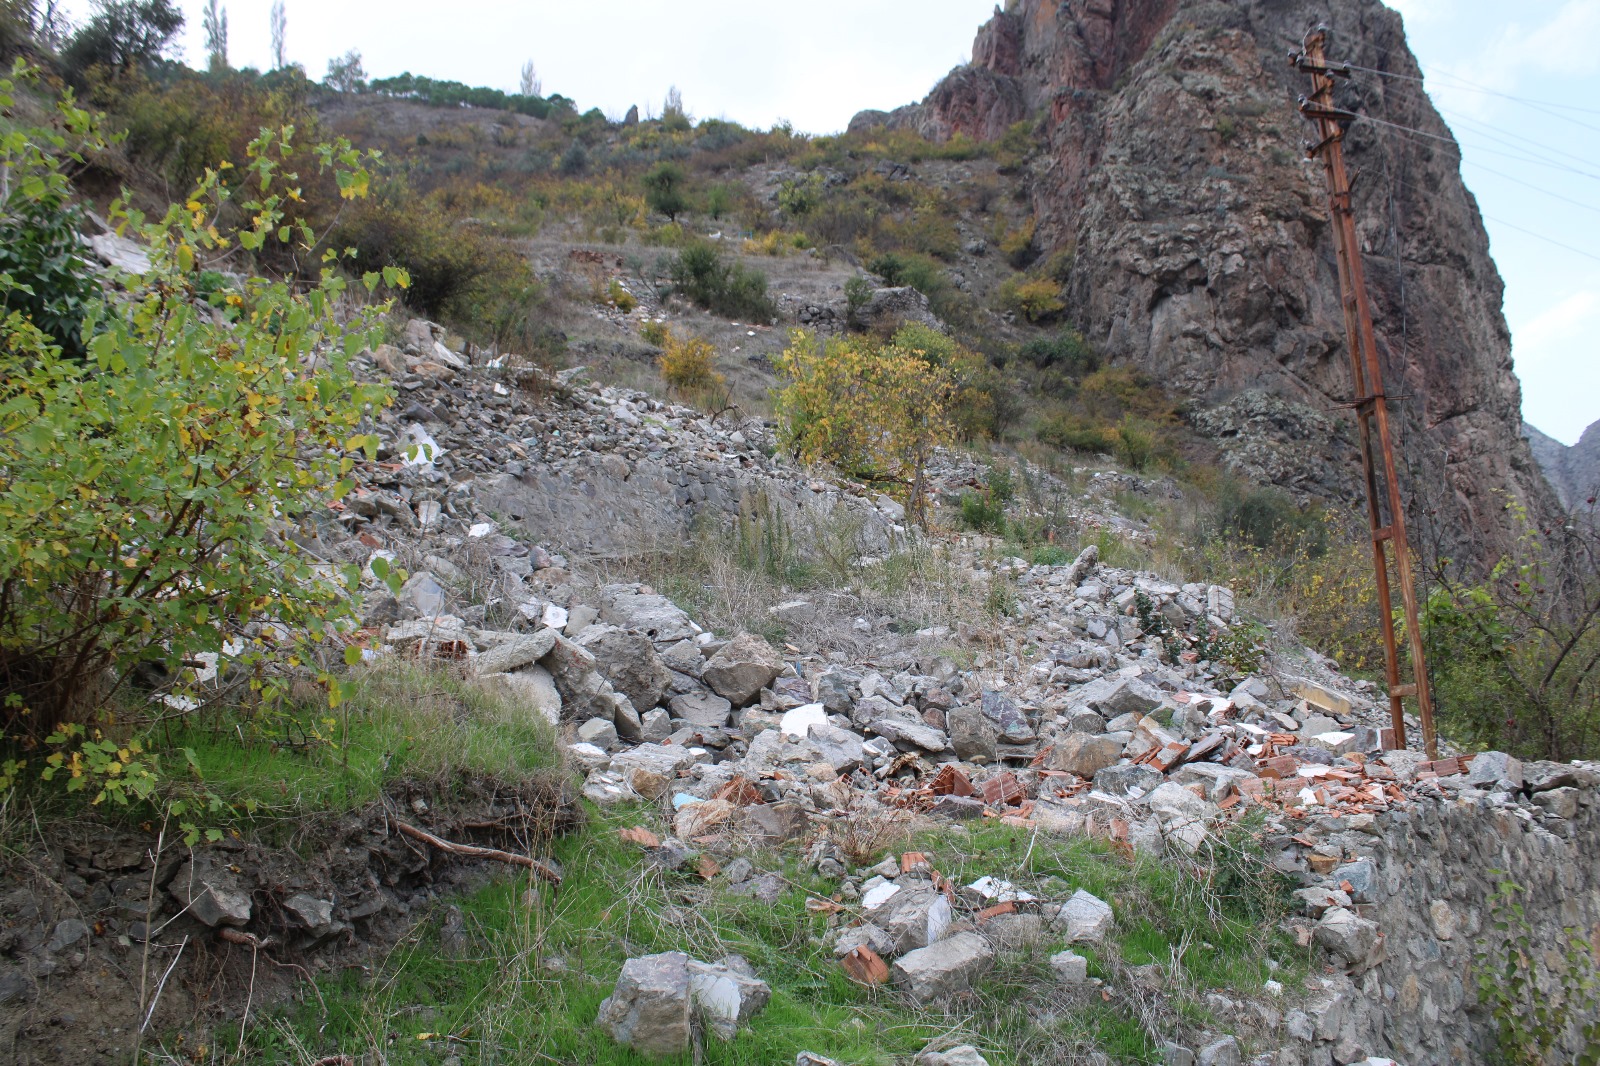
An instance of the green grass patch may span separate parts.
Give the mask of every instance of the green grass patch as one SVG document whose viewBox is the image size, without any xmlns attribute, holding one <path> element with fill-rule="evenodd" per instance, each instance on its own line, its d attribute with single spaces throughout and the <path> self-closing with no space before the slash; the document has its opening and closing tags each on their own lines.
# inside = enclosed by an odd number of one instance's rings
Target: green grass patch
<svg viewBox="0 0 1600 1066">
<path fill-rule="evenodd" d="M 924 1046 L 943 1026 L 917 1018 L 890 990 L 870 991 L 853 985 L 819 941 L 827 923 L 804 909 L 810 880 L 791 866 L 785 872 L 794 886 L 772 905 L 714 888 L 692 875 L 666 872 L 648 865 L 641 849 L 616 838 L 616 827 L 649 821 L 647 813 L 593 814 L 593 830 L 553 844 L 567 880 L 556 890 L 519 879 L 503 881 L 460 901 L 469 947 L 455 958 L 440 948 L 438 915 L 426 921 L 365 974 L 353 970 L 319 982 L 326 1013 L 315 997 L 256 1026 L 248 1038 L 264 1058 L 290 1051 L 373 1056 L 394 1066 L 433 1065 L 453 1053 L 465 1062 L 627 1064 L 648 1062 L 752 1065 L 791 1062 L 804 1049 L 862 1066 L 902 1061 Z M 627 957 L 670 950 L 713 961 L 731 952 L 745 957 L 774 990 L 771 1004 L 731 1043 L 707 1038 L 701 1059 L 648 1059 L 618 1045 L 592 1023 Z"/>
<path fill-rule="evenodd" d="M 556 770 L 560 761 L 553 728 L 536 711 L 511 705 L 446 671 L 394 663 L 359 672 L 354 694 L 337 708 L 307 703 L 245 715 L 226 711 L 152 737 L 166 751 L 190 750 L 200 785 L 242 814 L 265 818 L 302 816 L 355 809 L 378 799 L 389 784 L 403 778 L 442 779 L 460 774 L 516 780 Z"/>
</svg>

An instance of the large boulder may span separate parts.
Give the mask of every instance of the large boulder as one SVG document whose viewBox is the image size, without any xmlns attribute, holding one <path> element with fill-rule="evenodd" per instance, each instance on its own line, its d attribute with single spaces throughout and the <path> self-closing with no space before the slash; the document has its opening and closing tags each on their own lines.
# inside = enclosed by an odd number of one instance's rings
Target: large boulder
<svg viewBox="0 0 1600 1066">
<path fill-rule="evenodd" d="M 671 672 L 656 651 L 650 639 L 643 634 L 607 624 L 592 624 L 582 631 L 575 642 L 594 656 L 596 669 L 609 681 L 614 689 L 629 699 L 635 710 L 642 713 L 656 706 L 667 692 L 672 682 Z"/>
<path fill-rule="evenodd" d="M 754 634 L 740 633 L 705 664 L 701 677 L 713 690 L 737 706 L 745 705 L 781 674 L 785 666 L 784 660 L 766 640 Z"/>
</svg>

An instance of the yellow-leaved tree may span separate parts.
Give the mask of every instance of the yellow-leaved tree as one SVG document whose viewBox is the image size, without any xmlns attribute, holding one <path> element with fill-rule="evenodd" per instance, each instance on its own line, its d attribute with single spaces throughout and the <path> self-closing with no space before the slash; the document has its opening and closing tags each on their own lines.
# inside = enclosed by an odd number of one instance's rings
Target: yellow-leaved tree
<svg viewBox="0 0 1600 1066">
<path fill-rule="evenodd" d="M 797 329 L 779 360 L 779 370 L 786 383 L 775 395 L 781 443 L 805 463 L 828 462 L 850 476 L 894 490 L 904 498 L 912 520 L 927 525 L 927 463 L 935 448 L 953 440 L 959 431 L 952 413 L 964 403 L 974 360 L 947 337 L 932 330 L 914 326 L 901 329 L 887 345 L 856 336 L 826 338 Z"/>
</svg>

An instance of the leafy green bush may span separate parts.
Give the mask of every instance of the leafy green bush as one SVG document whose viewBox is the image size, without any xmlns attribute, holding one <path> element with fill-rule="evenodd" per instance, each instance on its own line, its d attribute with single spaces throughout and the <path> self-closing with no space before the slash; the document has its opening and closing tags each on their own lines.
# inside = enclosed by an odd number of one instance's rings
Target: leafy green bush
<svg viewBox="0 0 1600 1066">
<path fill-rule="evenodd" d="M 1079 331 L 1067 329 L 1050 338 L 1038 338 L 1025 343 L 1018 354 L 1038 369 L 1059 369 L 1073 378 L 1081 378 L 1100 369 L 1100 358 Z"/>
<path fill-rule="evenodd" d="M 688 210 L 689 204 L 686 189 L 687 177 L 682 167 L 672 162 L 661 162 L 649 171 L 643 178 L 647 201 L 652 209 L 666 216 L 670 222 L 676 222 L 678 215 Z"/>
<path fill-rule="evenodd" d="M 276 196 L 241 200 L 212 173 L 155 225 L 129 220 L 153 248 L 152 272 L 131 283 L 130 299 L 91 306 L 87 362 L 72 361 L 19 309 L 8 314 L 0 360 L 0 680 L 2 726 L 74 749 L 51 756 L 79 787 L 93 782 L 114 799 L 126 799 L 130 766 L 139 762 L 143 790 L 149 785 L 147 764 L 77 725 L 145 664 L 177 677 L 193 658 L 239 640 L 234 662 L 247 673 L 291 633 L 314 643 L 338 629 L 351 610 L 343 581 L 321 568 L 286 535 L 300 516 L 348 492 L 354 452 L 376 448 L 359 427 L 390 395 L 352 378 L 348 358 L 378 340 L 371 315 L 344 325 L 335 317 L 346 286 L 329 254 L 320 281 L 309 288 L 255 278 L 225 299 L 221 315 L 196 302 L 197 259 L 229 244 L 256 252 L 282 237 L 311 244 L 315 235 L 285 216 L 286 201 Z M 4 164 L 40 197 L 63 190 L 59 163 L 24 135 L 4 138 Z M 289 152 L 289 130 L 265 132 L 252 148 L 244 189 L 266 188 Z M 318 156 L 352 199 L 361 196 L 369 180 L 359 154 L 342 144 L 322 148 Z M 246 227 L 231 232 L 217 220 L 243 216 Z M 89 118 L 68 105 L 69 119 L 86 125 Z M 9 104 L 10 82 L 2 82 L 0 106 Z M 384 278 L 376 273 L 363 279 L 370 290 Z"/>
<path fill-rule="evenodd" d="M 765 274 L 736 263 L 725 262 L 717 248 L 708 242 L 696 241 L 683 248 L 670 264 L 670 273 L 675 288 L 693 302 L 713 312 L 733 318 L 768 320 L 775 314 L 775 308 L 767 293 L 767 279 Z"/>
<path fill-rule="evenodd" d="M 1071 415 L 1053 414 L 1041 420 L 1034 434 L 1040 442 L 1063 450 L 1094 454 L 1112 454 L 1115 450 L 1119 439 L 1114 427 Z"/>
<path fill-rule="evenodd" d="M 1443 726 L 1474 747 L 1494 748 L 1529 757 L 1563 761 L 1600 756 L 1600 556 L 1595 535 L 1574 525 L 1545 536 L 1529 525 L 1517 544 L 1482 582 L 1463 581 L 1445 564 L 1433 576 L 1439 582 L 1425 601 L 1420 619 L 1436 703 Z"/>
<path fill-rule="evenodd" d="M 78 232 L 83 212 L 58 189 L 30 197 L 20 188 L 6 201 L 4 217 L 0 219 L 0 274 L 11 279 L 0 294 L 0 313 L 18 312 L 40 330 L 69 358 L 82 359 L 86 351 L 81 336 L 82 324 L 91 303 L 100 293 L 93 271 L 83 257 Z"/>
<path fill-rule="evenodd" d="M 1060 284 L 1049 278 L 1030 278 L 1024 275 L 1017 275 L 1004 282 L 998 292 L 1001 306 L 1021 314 L 1031 323 L 1046 322 L 1059 316 L 1066 308 Z"/>
<path fill-rule="evenodd" d="M 978 532 L 1001 533 L 1005 530 L 1005 514 L 1003 502 L 986 493 L 965 492 L 960 499 L 960 513 L 962 524 L 967 528 Z"/>
<path fill-rule="evenodd" d="M 455 320 L 465 326 L 490 326 L 516 307 L 527 303 L 535 284 L 530 270 L 515 248 L 478 225 L 441 206 L 437 197 L 418 199 L 401 181 L 389 184 L 376 197 L 346 212 L 336 232 L 338 243 L 356 249 L 356 269 L 371 271 L 395 264 L 408 272 L 411 286 L 402 294 L 406 305 L 428 318 Z"/>
</svg>

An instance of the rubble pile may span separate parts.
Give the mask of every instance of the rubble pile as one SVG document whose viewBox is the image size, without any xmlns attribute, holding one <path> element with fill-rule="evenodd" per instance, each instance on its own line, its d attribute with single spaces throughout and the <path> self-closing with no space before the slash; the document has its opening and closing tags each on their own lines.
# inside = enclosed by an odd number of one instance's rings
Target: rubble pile
<svg viewBox="0 0 1600 1066">
<path fill-rule="evenodd" d="M 705 629 L 656 589 L 634 582 L 587 586 L 558 552 L 568 534 L 592 549 L 597 511 L 579 503 L 564 524 L 554 514 L 573 500 L 624 500 L 636 490 L 670 509 L 738 510 L 752 484 L 791 500 L 809 496 L 870 514 L 884 542 L 903 533 L 899 508 L 784 469 L 758 423 L 730 431 L 644 396 L 526 372 L 508 383 L 455 366 L 429 326 L 414 323 L 405 348 L 374 353 L 408 393 L 388 453 L 347 507 L 344 543 L 325 547 L 342 560 L 408 551 L 423 563 L 394 598 L 380 589 L 368 599 L 365 654 L 444 660 L 561 730 L 587 799 L 602 806 L 647 801 L 668 812 L 671 836 L 636 830 L 654 862 L 679 870 L 720 870 L 731 890 L 775 902 L 786 886 L 739 855 L 750 845 L 796 844 L 838 892 L 813 904 L 829 912 L 838 962 L 858 982 L 892 985 L 927 1003 L 970 987 L 1009 945 L 1052 943 L 1051 971 L 1066 985 L 1087 981 L 1086 959 L 1071 946 L 1099 941 L 1115 924 L 1112 906 L 1082 890 L 1045 900 L 992 877 L 957 886 L 917 852 L 866 870 L 853 868 L 837 842 L 865 820 L 888 814 L 950 824 L 989 818 L 1042 833 L 1102 837 L 1130 854 L 1195 856 L 1245 815 L 1253 815 L 1273 865 L 1299 885 L 1290 930 L 1338 967 L 1316 1009 L 1292 1012 L 1283 1025 L 1311 1061 L 1356 1062 L 1381 1027 L 1354 988 L 1386 960 L 1385 932 L 1375 917 L 1385 891 L 1380 818 L 1434 804 L 1504 809 L 1551 838 L 1570 837 L 1600 778 L 1585 767 L 1524 767 L 1500 752 L 1430 759 L 1396 747 L 1390 721 L 1371 683 L 1349 681 L 1311 652 L 1289 664 L 1269 660 L 1224 585 L 1168 583 L 1157 575 L 1103 565 L 1094 546 L 1061 566 L 964 554 L 973 581 L 1008 587 L 1016 602 L 1003 617 L 906 633 L 881 655 L 860 661 Z M 707 964 L 659 956 L 620 983 L 603 1020 L 635 1047 L 636 991 L 672 978 L 649 1010 L 679 1018 L 694 998 L 677 978 Z M 811 620 L 819 605 L 800 596 L 771 607 L 783 622 Z M 1201 1047 L 1196 1061 L 1238 1061 L 1236 1044 Z M 941 473 L 947 496 L 972 475 L 955 464 Z M 450 614 L 462 583 L 476 583 L 479 601 Z M 449 406 L 466 391 L 482 406 Z"/>
</svg>

